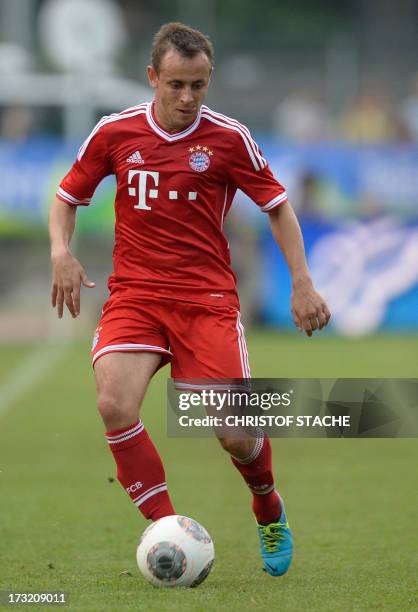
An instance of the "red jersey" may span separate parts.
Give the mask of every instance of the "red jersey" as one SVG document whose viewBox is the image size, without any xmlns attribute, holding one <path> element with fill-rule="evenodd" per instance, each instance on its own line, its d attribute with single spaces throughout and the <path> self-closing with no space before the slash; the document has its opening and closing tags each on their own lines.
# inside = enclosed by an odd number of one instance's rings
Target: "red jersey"
<svg viewBox="0 0 418 612">
<path fill-rule="evenodd" d="M 285 189 L 274 177 L 248 129 L 237 121 L 202 106 L 194 122 L 182 132 L 170 133 L 163 130 L 153 117 L 153 103 L 146 103 L 102 118 L 80 148 L 76 161 L 61 183 L 57 193 L 58 198 L 71 205 L 89 205 L 96 187 L 105 176 L 115 174 L 117 180 L 114 260 L 114 270 L 109 279 L 110 293 L 120 292 L 139 297 L 167 297 L 200 303 L 238 306 L 235 276 L 231 268 L 228 243 L 222 231 L 224 221 L 238 187 L 244 192 L 266 213 L 287 200 Z"/>
</svg>

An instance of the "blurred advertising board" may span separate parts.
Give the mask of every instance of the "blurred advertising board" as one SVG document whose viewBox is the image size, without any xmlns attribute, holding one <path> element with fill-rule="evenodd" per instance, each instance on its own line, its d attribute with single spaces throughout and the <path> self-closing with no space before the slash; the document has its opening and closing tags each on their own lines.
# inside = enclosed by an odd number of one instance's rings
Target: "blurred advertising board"
<svg viewBox="0 0 418 612">
<path fill-rule="evenodd" d="M 418 329 L 418 222 L 401 222 L 392 216 L 380 216 L 367 221 L 355 220 L 334 222 L 312 217 L 302 217 L 301 221 L 308 261 L 316 287 L 326 300 L 332 310 L 332 328 L 339 333 L 346 335 L 363 335 L 383 329 L 405 332 Z M 284 327 L 293 326 L 289 308 L 291 288 L 290 279 L 284 259 L 278 251 L 270 232 L 264 228 L 261 235 L 262 263 L 263 275 L 261 293 L 261 317 L 267 322 Z"/>
<path fill-rule="evenodd" d="M 288 145 L 266 138 L 262 143 L 264 152 L 275 174 L 286 187 L 291 199 L 299 213 L 305 213 L 328 218 L 351 217 L 368 217 L 386 213 L 409 219 L 418 217 L 418 146 L 409 144 L 389 145 L 357 146 L 335 142 L 312 143 L 308 145 Z"/>
<path fill-rule="evenodd" d="M 58 184 L 67 172 L 76 156 L 77 146 L 65 145 L 61 139 L 40 138 L 21 142 L 0 141 L 0 183 L 2 187 L 0 193 L 0 235 L 21 236 L 45 233 L 49 208 L 54 197 Z M 115 191 L 115 182 L 113 177 L 107 177 L 96 191 L 93 205 L 89 211 L 81 210 L 77 218 L 77 231 L 86 232 L 112 231 L 114 224 L 113 202 Z"/>
<path fill-rule="evenodd" d="M 316 286 L 327 301 L 332 311 L 331 329 L 345 335 L 362 335 L 375 332 L 382 329 L 399 333 L 418 330 L 418 147 L 409 145 L 387 146 L 352 146 L 342 143 L 321 143 L 306 145 L 288 145 L 266 138 L 262 148 L 275 174 L 284 185 L 301 222 L 308 260 Z M 260 222 L 258 212 L 244 197 L 242 205 L 247 223 L 259 223 L 260 269 L 258 308 L 262 321 L 285 328 L 293 326 L 289 305 L 291 292 L 290 279 L 285 262 L 273 240 L 265 217 Z"/>
</svg>

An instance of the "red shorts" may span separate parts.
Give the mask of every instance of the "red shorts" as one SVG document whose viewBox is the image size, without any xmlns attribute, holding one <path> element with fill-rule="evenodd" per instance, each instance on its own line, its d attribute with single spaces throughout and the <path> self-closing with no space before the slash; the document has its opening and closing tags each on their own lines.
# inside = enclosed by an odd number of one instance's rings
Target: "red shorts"
<svg viewBox="0 0 418 612">
<path fill-rule="evenodd" d="M 212 379 L 251 378 L 243 325 L 240 320 L 240 312 L 232 307 L 212 306 L 166 299 L 152 300 L 118 296 L 109 298 L 103 307 L 102 316 L 95 333 L 92 346 L 93 364 L 103 355 L 112 352 L 158 352 L 163 357 L 159 368 L 171 361 L 171 376 L 175 379 L 197 378 Z"/>
</svg>

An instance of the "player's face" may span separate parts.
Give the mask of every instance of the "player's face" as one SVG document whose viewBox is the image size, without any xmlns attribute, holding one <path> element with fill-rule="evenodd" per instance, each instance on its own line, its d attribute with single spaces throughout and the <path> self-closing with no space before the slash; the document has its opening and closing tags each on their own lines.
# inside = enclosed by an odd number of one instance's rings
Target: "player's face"
<svg viewBox="0 0 418 612">
<path fill-rule="evenodd" d="M 158 74 L 152 66 L 148 66 L 148 76 L 150 84 L 155 93 L 155 112 L 157 121 L 168 131 L 173 132 L 183 130 L 193 122 L 207 93 L 212 69 L 209 59 L 203 52 L 192 58 L 184 57 L 174 50 L 169 50 L 162 59 Z"/>
</svg>

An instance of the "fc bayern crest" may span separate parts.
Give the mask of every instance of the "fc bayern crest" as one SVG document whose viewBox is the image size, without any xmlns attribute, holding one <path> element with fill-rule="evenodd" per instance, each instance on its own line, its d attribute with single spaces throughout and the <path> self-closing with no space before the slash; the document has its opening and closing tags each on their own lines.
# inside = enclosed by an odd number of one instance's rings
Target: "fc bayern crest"
<svg viewBox="0 0 418 612">
<path fill-rule="evenodd" d="M 195 171 L 200 172 L 204 172 L 209 168 L 210 164 L 210 157 L 214 154 L 206 146 L 196 145 L 198 146 L 188 148 L 190 153 L 191 153 L 189 157 L 189 164 L 191 168 Z"/>
</svg>

